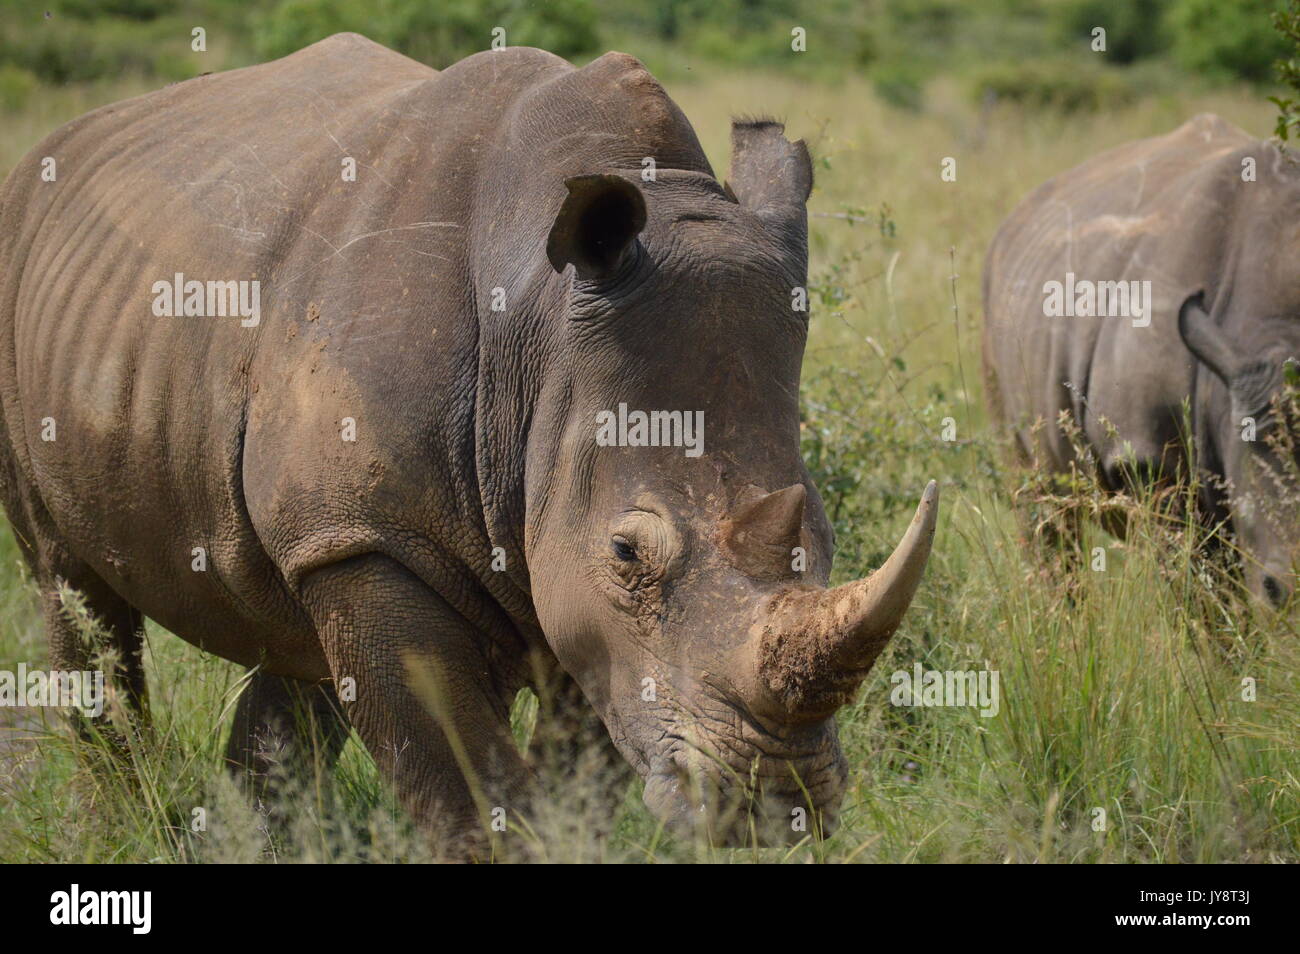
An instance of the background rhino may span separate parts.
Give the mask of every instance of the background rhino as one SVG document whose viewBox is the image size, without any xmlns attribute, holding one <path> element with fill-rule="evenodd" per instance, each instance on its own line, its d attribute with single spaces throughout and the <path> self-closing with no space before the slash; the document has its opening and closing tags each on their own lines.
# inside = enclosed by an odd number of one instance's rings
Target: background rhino
<svg viewBox="0 0 1300 954">
<path fill-rule="evenodd" d="M 54 591 L 61 578 L 83 591 L 124 654 L 123 678 L 139 700 L 145 695 L 139 654 L 142 613 L 214 654 L 257 669 L 239 705 L 229 758 L 262 775 L 267 736 L 292 746 L 289 706 L 305 697 L 335 753 L 343 733 L 328 686 L 356 686 L 341 708 L 422 825 L 463 837 L 491 807 L 522 811 L 528 770 L 509 735 L 508 709 L 519 687 L 558 682 L 561 705 L 594 708 L 617 748 L 646 780 L 646 800 L 661 817 L 685 822 L 751 777 L 788 829 L 793 805 L 835 813 L 846 773 L 831 714 L 851 696 L 907 608 L 928 555 L 938 503 L 931 484 L 899 549 L 871 579 L 827 591 L 832 533 L 798 451 L 798 388 L 807 316 L 791 309 L 791 290 L 806 283 L 807 150 L 770 121 L 737 124 L 730 188 L 718 184 L 687 120 L 636 59 L 612 52 L 580 70 L 537 49 L 481 53 L 439 73 L 354 35 L 339 35 L 265 66 L 201 78 L 93 112 L 52 134 L 13 171 L 0 198 L 4 502 L 44 596 L 54 666 L 84 669 L 85 655 Z M 704 412 L 705 454 L 691 458 L 679 447 L 598 447 L 595 415 L 619 406 Z M 261 281 L 261 319 L 155 317 L 153 284 L 179 273 L 191 279 Z M 57 158 L 57 181 L 41 181 L 44 156 Z M 794 571 L 796 547 L 807 551 L 807 571 Z M 648 156 L 658 174 L 640 180 Z"/>
<path fill-rule="evenodd" d="M 988 254 L 984 278 L 984 363 L 991 411 L 1012 428 L 1023 459 L 1035 459 L 1051 471 L 1067 473 L 1076 452 L 1055 421 L 1064 410 L 1078 423 L 1104 486 L 1117 491 L 1137 480 L 1168 479 L 1185 465 L 1182 404 L 1189 401 L 1198 465 L 1213 478 L 1204 484 L 1203 515 L 1214 522 L 1228 518 L 1248 557 L 1244 571 L 1250 592 L 1278 605 L 1294 590 L 1292 559 L 1296 536 L 1280 462 L 1269 445 L 1270 403 L 1281 387 L 1285 360 L 1300 353 L 1300 273 L 1294 260 L 1300 217 L 1300 172 L 1273 144 L 1255 139 L 1217 117 L 1204 113 L 1165 136 L 1138 141 L 1104 153 L 1046 183 L 1030 194 L 999 228 Z M 1065 281 L 1068 272 L 1088 281 L 1149 281 L 1153 298 L 1142 317 L 1045 317 L 1045 283 Z M 1243 440 L 1243 419 L 1259 421 L 1256 440 Z M 1048 422 L 1035 432 L 1034 419 Z"/>
</svg>

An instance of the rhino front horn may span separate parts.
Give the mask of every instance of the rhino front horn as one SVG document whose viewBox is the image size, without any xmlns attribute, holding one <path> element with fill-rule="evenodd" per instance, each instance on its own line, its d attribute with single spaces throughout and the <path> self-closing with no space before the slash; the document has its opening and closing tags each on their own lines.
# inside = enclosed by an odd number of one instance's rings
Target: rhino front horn
<svg viewBox="0 0 1300 954">
<path fill-rule="evenodd" d="M 914 517 L 902 539 L 887 561 L 871 576 L 833 589 L 795 587 L 778 594 L 758 628 L 754 648 L 760 696 L 785 721 L 814 721 L 828 717 L 851 698 L 902 619 L 919 585 L 932 545 L 938 510 L 938 486 L 933 480 L 926 487 Z"/>
</svg>

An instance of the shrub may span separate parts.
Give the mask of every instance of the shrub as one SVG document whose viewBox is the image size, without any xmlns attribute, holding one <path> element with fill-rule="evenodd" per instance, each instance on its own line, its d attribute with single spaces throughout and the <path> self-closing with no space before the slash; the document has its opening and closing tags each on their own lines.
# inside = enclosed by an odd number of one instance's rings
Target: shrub
<svg viewBox="0 0 1300 954">
<path fill-rule="evenodd" d="M 919 111 L 923 105 L 924 95 L 924 71 L 914 64 L 903 62 L 882 63 L 870 72 L 875 91 L 882 100 L 894 107 L 911 111 Z"/>
<path fill-rule="evenodd" d="M 972 98 L 978 103 L 990 96 L 1011 101 L 1030 108 L 1059 110 L 1063 112 L 1095 112 L 1124 105 L 1133 100 L 1134 92 L 1129 83 L 1109 69 L 1054 60 L 1050 61 L 1032 61 L 1016 64 L 1001 64 L 978 71 L 974 76 L 971 87 Z"/>
<path fill-rule="evenodd" d="M 1300 95 L 1300 0 L 1288 0 L 1286 10 L 1274 15 L 1273 22 L 1287 50 L 1286 58 L 1274 63 L 1278 79 L 1289 92 Z M 1300 126 L 1300 100 L 1287 96 L 1269 98 L 1278 106 L 1279 112 L 1275 127 L 1275 135 L 1285 143 L 1290 139 L 1291 130 Z"/>
<path fill-rule="evenodd" d="M 1095 27 L 1106 29 L 1106 50 L 1104 56 L 1108 62 L 1126 64 L 1164 52 L 1170 43 L 1165 20 L 1171 0 L 1071 0 L 1054 10 L 1057 31 L 1065 41 L 1086 49 L 1091 42 L 1091 32 Z"/>
<path fill-rule="evenodd" d="M 337 32 L 355 31 L 423 62 L 442 68 L 465 56 L 489 48 L 494 27 L 504 27 L 506 44 L 537 46 L 566 57 L 596 49 L 595 12 L 589 0 L 561 0 L 548 4 L 544 10 L 499 0 L 456 0 L 448 3 L 430 4 L 413 0 L 380 0 L 376 4 L 352 0 L 283 0 L 259 21 L 257 51 L 264 60 L 285 55 Z"/>
<path fill-rule="evenodd" d="M 27 70 L 9 63 L 0 65 L 0 108 L 9 111 L 17 111 L 24 107 L 38 84 L 37 78 Z"/>
<path fill-rule="evenodd" d="M 61 84 L 87 81 L 125 73 L 156 74 L 157 61 L 171 48 L 188 49 L 189 29 L 171 21 L 159 20 L 146 24 L 116 18 L 103 18 L 92 21 L 63 18 L 6 19 L 0 32 L 0 62 L 20 67 L 46 82 Z"/>
<path fill-rule="evenodd" d="M 1288 52 L 1283 40 L 1273 29 L 1270 14 L 1279 10 L 1280 4 L 1273 0 L 1235 0 L 1231 4 L 1218 0 L 1180 0 L 1170 10 L 1168 20 L 1175 56 L 1184 67 L 1207 74 L 1213 79 L 1238 79 L 1256 83 L 1266 82 L 1270 78 L 1273 62 Z"/>
<path fill-rule="evenodd" d="M 55 13 L 86 20 L 107 17 L 120 17 L 137 20 L 151 20 L 165 14 L 175 12 L 178 5 L 177 0 L 60 0 L 55 7 Z"/>
</svg>

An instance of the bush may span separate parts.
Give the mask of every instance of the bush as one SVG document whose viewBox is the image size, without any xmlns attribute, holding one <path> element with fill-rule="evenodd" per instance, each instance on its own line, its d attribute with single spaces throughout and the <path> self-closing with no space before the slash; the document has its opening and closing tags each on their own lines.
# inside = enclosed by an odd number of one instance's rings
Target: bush
<svg viewBox="0 0 1300 954">
<path fill-rule="evenodd" d="M 144 24 L 121 19 L 103 18 L 91 21 L 54 17 L 48 20 L 40 16 L 20 19 L 6 19 L 0 32 L 0 62 L 20 67 L 46 82 L 60 84 L 85 81 L 124 74 L 158 74 L 158 60 L 173 50 L 188 50 L 189 27 L 175 21 L 159 20 Z"/>
<path fill-rule="evenodd" d="M 257 51 L 260 59 L 274 59 L 288 54 L 335 33 L 356 32 L 378 39 L 369 28 L 372 18 L 364 7 L 350 0 L 285 0 L 272 8 L 269 13 L 259 19 L 255 33 Z"/>
<path fill-rule="evenodd" d="M 1071 0 L 1054 11 L 1057 29 L 1064 41 L 1083 49 L 1089 49 L 1092 30 L 1098 26 L 1106 30 L 1106 50 L 1103 55 L 1108 62 L 1126 64 L 1164 52 L 1170 43 L 1164 19 L 1170 6 L 1170 0 Z"/>
<path fill-rule="evenodd" d="M 38 84 L 37 78 L 27 70 L 9 63 L 0 65 L 0 108 L 9 111 L 17 111 L 23 108 Z"/>
<path fill-rule="evenodd" d="M 925 72 L 913 63 L 903 62 L 889 62 L 881 64 L 871 71 L 871 77 L 875 91 L 882 100 L 892 106 L 910 111 L 919 111 L 923 105 Z"/>
<path fill-rule="evenodd" d="M 1124 105 L 1135 99 L 1131 85 L 1111 70 L 1095 66 L 1075 65 L 1058 60 L 1050 61 L 1031 61 L 1018 64 L 1001 64 L 978 71 L 972 80 L 971 94 L 975 102 L 983 102 L 989 97 L 1008 100 L 1030 108 L 1058 110 L 1064 112 L 1095 112 Z"/>
<path fill-rule="evenodd" d="M 1233 0 L 1232 4 L 1217 0 L 1179 0 L 1170 10 L 1168 20 L 1175 56 L 1184 67 L 1209 75 L 1213 79 L 1239 79 L 1254 83 L 1265 83 L 1271 78 L 1273 62 L 1288 53 L 1284 41 L 1273 29 L 1271 15 L 1282 7 L 1274 0 Z"/>
<path fill-rule="evenodd" d="M 1276 104 L 1279 110 L 1275 126 L 1275 134 L 1284 144 L 1290 140 L 1292 130 L 1300 127 L 1300 0 L 1288 0 L 1286 10 L 1274 15 L 1274 26 L 1282 38 L 1289 55 L 1275 63 L 1278 80 L 1293 95 L 1270 97 L 1271 101 Z"/>
<path fill-rule="evenodd" d="M 177 0 L 61 0 L 53 5 L 55 15 L 61 14 L 85 20 L 107 17 L 120 17 L 138 20 L 151 20 L 168 13 L 175 12 L 178 5 Z"/>
<path fill-rule="evenodd" d="M 283 0 L 258 22 L 257 51 L 264 60 L 280 57 L 337 32 L 354 31 L 421 61 L 442 68 L 465 56 L 489 48 L 494 27 L 504 27 L 506 44 L 537 46 L 566 57 L 595 50 L 599 41 L 594 27 L 595 13 L 589 0 L 560 0 L 540 9 L 499 0 L 457 0 L 447 3 L 431 4 L 414 0 L 380 0 L 374 4 L 357 0 Z"/>
</svg>

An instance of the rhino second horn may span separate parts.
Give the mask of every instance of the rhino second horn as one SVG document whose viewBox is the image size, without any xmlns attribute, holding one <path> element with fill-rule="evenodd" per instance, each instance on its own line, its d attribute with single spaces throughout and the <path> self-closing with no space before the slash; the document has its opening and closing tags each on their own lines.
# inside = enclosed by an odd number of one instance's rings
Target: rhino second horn
<svg viewBox="0 0 1300 954">
<path fill-rule="evenodd" d="M 925 490 L 911 524 L 889 559 L 871 576 L 833 589 L 796 587 L 777 595 L 757 634 L 755 669 L 765 698 L 775 703 L 782 718 L 798 721 L 822 720 L 850 700 L 901 621 L 921 580 L 930 553 L 938 512 L 938 485 L 932 480 Z"/>
<path fill-rule="evenodd" d="M 736 566 L 750 575 L 762 579 L 775 579 L 792 576 L 792 551 L 800 544 L 807 494 L 805 486 L 800 482 L 780 490 L 766 494 L 737 508 L 731 516 L 722 522 L 721 531 L 724 544 Z"/>
</svg>

